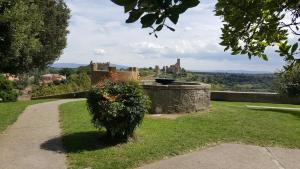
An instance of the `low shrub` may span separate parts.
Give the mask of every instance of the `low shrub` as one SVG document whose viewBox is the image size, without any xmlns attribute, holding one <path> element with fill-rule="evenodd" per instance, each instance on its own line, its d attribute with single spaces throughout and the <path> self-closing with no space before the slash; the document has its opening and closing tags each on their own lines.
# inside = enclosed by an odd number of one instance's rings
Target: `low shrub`
<svg viewBox="0 0 300 169">
<path fill-rule="evenodd" d="M 13 84 L 12 82 L 8 80 L 4 77 L 0 75 L 0 102 L 10 102 L 17 101 L 18 94 L 17 93 L 13 88 Z"/>
<path fill-rule="evenodd" d="M 87 102 L 88 108 L 92 116 L 92 122 L 96 128 L 100 129 L 103 127 L 105 128 L 109 137 L 116 140 L 127 140 L 131 136 L 132 136 L 134 131 L 141 123 L 146 112 L 147 113 L 150 107 L 150 99 L 144 94 L 142 89 L 140 85 L 136 82 L 130 81 L 132 82 L 119 82 L 115 83 L 109 82 L 105 83 L 104 86 L 91 89 L 89 93 L 87 98 Z"/>
</svg>

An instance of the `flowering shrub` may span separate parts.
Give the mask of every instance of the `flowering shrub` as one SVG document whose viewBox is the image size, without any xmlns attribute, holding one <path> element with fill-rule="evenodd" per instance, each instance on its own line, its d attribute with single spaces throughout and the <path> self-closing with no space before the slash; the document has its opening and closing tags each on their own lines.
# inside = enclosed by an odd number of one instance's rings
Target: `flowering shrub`
<svg viewBox="0 0 300 169">
<path fill-rule="evenodd" d="M 96 87 L 90 90 L 87 98 L 87 102 L 88 108 L 92 116 L 92 122 L 96 128 L 100 128 L 104 127 L 107 131 L 107 135 L 114 139 L 123 139 L 127 140 L 132 135 L 134 131 L 141 123 L 146 112 L 147 113 L 150 107 L 150 101 L 148 97 L 144 94 L 142 89 L 140 85 L 136 82 L 131 81 L 129 82 L 107 82 L 101 87 Z"/>
</svg>

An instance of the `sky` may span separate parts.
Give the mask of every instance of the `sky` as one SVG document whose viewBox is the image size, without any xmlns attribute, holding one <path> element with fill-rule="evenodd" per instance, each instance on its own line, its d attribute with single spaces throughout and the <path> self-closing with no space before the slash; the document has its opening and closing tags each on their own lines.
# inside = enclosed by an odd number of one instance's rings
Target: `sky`
<svg viewBox="0 0 300 169">
<path fill-rule="evenodd" d="M 213 9 L 214 11 L 215 0 L 202 0 L 200 5 L 187 11 L 187 12 L 180 16 L 178 24 L 173 26 L 176 30 L 175 32 L 165 29 L 158 33 L 158 38 L 149 35 L 152 29 L 141 29 L 141 24 L 138 22 L 131 24 L 125 24 L 128 14 L 124 14 L 123 8 L 114 4 L 109 0 L 66 0 L 67 4 L 71 10 L 71 18 L 69 26 L 68 44 L 63 54 L 56 63 L 74 63 L 87 64 L 91 61 L 98 62 L 109 62 L 120 65 L 142 67 L 153 67 L 157 65 L 161 66 L 174 64 L 177 58 L 181 58 L 182 67 L 188 70 L 208 71 L 223 70 L 234 70 L 257 71 L 273 72 L 279 70 L 284 64 L 279 55 L 271 50 L 268 53 L 269 57 L 269 61 L 264 61 L 257 58 L 248 59 L 247 55 L 237 56 L 233 56 L 228 52 L 224 52 L 224 48 L 219 45 L 221 32 L 222 23 L 220 17 L 214 16 Z"/>
</svg>

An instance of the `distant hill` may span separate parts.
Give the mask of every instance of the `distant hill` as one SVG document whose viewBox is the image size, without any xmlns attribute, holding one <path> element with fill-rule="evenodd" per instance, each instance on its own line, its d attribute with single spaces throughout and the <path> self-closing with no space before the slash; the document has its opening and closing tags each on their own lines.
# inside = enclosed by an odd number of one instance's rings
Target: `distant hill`
<svg viewBox="0 0 300 169">
<path fill-rule="evenodd" d="M 87 66 L 87 64 L 83 64 L 71 63 L 55 63 L 51 65 L 50 66 L 50 67 L 57 68 L 77 68 L 81 66 Z"/>
<path fill-rule="evenodd" d="M 49 66 L 53 68 L 59 68 L 57 69 L 64 68 L 77 68 L 83 66 L 88 66 L 88 64 L 84 64 L 72 63 L 55 63 Z M 117 69 L 121 69 L 121 68 L 125 69 L 129 67 L 127 66 L 115 64 L 111 64 L 112 67 L 116 67 Z"/>
<path fill-rule="evenodd" d="M 261 71 L 255 71 L 239 70 L 217 70 L 205 71 L 189 70 L 192 72 L 198 72 L 213 73 L 225 73 L 240 74 L 272 74 L 275 72 Z"/>
<path fill-rule="evenodd" d="M 127 69 L 129 66 L 120 65 L 116 64 L 111 64 L 112 67 L 116 67 L 118 69 Z"/>
</svg>

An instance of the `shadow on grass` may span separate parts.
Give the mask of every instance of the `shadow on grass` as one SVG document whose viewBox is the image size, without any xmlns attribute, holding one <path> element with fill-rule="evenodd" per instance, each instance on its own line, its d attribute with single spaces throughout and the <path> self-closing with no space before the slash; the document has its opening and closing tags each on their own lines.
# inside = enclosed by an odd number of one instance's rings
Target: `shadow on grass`
<svg viewBox="0 0 300 169">
<path fill-rule="evenodd" d="M 54 151 L 60 153 L 64 152 L 69 153 L 85 151 L 91 151 L 108 148 L 124 142 L 125 141 L 114 141 L 109 138 L 105 133 L 106 132 L 93 131 L 89 131 L 91 132 L 82 132 L 74 133 L 66 135 L 59 137 L 53 138 L 41 144 L 39 148 L 50 151 Z"/>
</svg>

